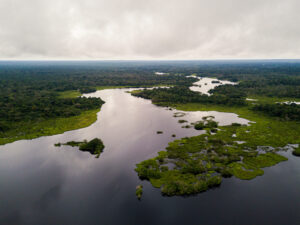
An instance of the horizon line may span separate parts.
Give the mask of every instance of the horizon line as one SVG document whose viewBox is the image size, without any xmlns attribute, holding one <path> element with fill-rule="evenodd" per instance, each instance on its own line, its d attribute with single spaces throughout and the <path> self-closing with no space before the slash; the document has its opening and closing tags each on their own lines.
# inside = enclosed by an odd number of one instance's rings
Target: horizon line
<svg viewBox="0 0 300 225">
<path fill-rule="evenodd" d="M 236 59 L 232 58 L 234 59 L 0 59 L 0 62 L 15 61 L 276 61 L 274 60 L 281 61 L 287 61 L 296 60 L 296 61 L 300 60 L 300 58 L 248 58 Z"/>
</svg>

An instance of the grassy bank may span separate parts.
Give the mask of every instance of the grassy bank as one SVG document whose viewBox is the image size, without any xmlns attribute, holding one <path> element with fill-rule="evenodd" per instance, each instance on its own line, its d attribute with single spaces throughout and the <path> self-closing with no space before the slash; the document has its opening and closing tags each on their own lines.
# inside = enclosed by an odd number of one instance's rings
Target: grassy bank
<svg viewBox="0 0 300 225">
<path fill-rule="evenodd" d="M 250 99 L 254 99 L 258 101 L 253 101 L 253 103 L 258 103 L 269 104 L 274 103 L 274 104 L 278 102 L 280 103 L 283 102 L 300 102 L 300 99 L 298 98 L 285 98 L 273 97 L 261 96 L 255 95 L 254 95 L 247 97 Z"/>
<path fill-rule="evenodd" d="M 8 131 L 9 132 L 1 133 L 0 138 L 0 145 L 13 142 L 18 140 L 27 139 L 33 139 L 38 137 L 59 134 L 72 130 L 83 128 L 89 126 L 97 120 L 97 113 L 101 109 L 94 109 L 96 110 L 83 111 L 80 115 L 66 118 L 58 118 L 46 120 L 38 122 L 29 122 L 23 123 L 23 122 L 15 124 L 15 128 Z"/>
<path fill-rule="evenodd" d="M 59 98 L 75 98 L 81 96 L 81 93 L 78 91 L 74 90 L 70 90 L 70 91 L 59 92 Z"/>
<path fill-rule="evenodd" d="M 285 121 L 278 118 L 270 117 L 253 111 L 246 107 L 230 107 L 224 106 L 195 104 L 191 103 L 192 104 L 175 104 L 170 106 L 174 107 L 179 110 L 188 111 L 210 111 L 229 112 L 238 114 L 241 117 L 252 121 L 251 126 L 243 127 L 245 126 L 240 127 L 237 131 L 237 140 L 246 141 L 248 145 L 255 146 L 265 146 L 282 147 L 288 144 L 300 144 L 300 123 L 296 121 Z"/>
</svg>

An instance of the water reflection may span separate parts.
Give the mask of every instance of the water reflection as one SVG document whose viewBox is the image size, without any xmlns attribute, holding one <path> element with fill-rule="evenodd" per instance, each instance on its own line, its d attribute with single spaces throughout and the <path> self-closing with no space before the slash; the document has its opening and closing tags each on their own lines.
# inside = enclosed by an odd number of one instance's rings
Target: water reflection
<svg viewBox="0 0 300 225">
<path fill-rule="evenodd" d="M 203 132 L 192 129 L 183 129 L 178 120 L 183 118 L 191 122 L 199 120 L 204 116 L 213 115 L 222 126 L 234 122 L 245 123 L 249 122 L 234 114 L 215 112 L 190 112 L 181 118 L 173 117 L 174 112 L 163 108 L 154 106 L 149 100 L 133 97 L 124 90 L 105 90 L 89 95 L 100 97 L 106 101 L 98 115 L 98 120 L 92 126 L 58 135 L 38 138 L 33 140 L 24 140 L 9 144 L 0 147 L 0 177 L 1 181 L 0 190 L 0 224 L 138 224 L 272 224 L 283 224 L 283 217 L 286 224 L 293 224 L 300 218 L 296 212 L 300 205 L 300 195 L 298 189 L 300 182 L 300 174 L 299 159 L 294 157 L 289 161 L 267 169 L 265 176 L 249 181 L 241 181 L 233 178 L 225 180 L 220 188 L 189 198 L 175 197 L 170 198 L 162 197 L 159 190 L 154 188 L 147 182 L 139 180 L 134 170 L 136 163 L 156 155 L 157 151 L 164 149 L 170 141 L 174 140 L 171 134 L 176 134 L 176 138 L 197 135 Z M 102 138 L 106 148 L 98 160 L 87 152 L 81 152 L 69 146 L 54 147 L 54 143 L 71 141 L 90 140 L 96 137 Z M 142 201 L 137 201 L 135 194 L 135 186 L 143 183 L 144 191 Z M 156 135 L 157 130 L 162 130 L 164 134 Z M 274 210 L 282 212 L 274 214 Z M 288 209 L 287 204 L 293 207 Z"/>
</svg>

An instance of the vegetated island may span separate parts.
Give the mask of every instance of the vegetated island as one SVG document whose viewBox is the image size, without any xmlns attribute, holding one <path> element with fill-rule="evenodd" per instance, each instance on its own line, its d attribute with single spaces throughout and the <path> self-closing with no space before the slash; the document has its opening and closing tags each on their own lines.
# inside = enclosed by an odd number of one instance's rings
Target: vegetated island
<svg viewBox="0 0 300 225">
<path fill-rule="evenodd" d="M 56 147 L 60 147 L 62 145 L 66 145 L 74 147 L 79 147 L 79 150 L 83 151 L 87 151 L 91 153 L 92 155 L 96 155 L 96 158 L 98 158 L 103 151 L 104 147 L 105 147 L 102 141 L 98 138 L 95 138 L 90 141 L 85 140 L 82 142 L 70 141 L 66 143 L 59 143 L 55 144 Z"/>
<path fill-rule="evenodd" d="M 239 126 L 232 125 L 220 127 L 221 131 L 213 135 L 210 132 L 211 127 L 202 127 L 208 131 L 203 135 L 172 141 L 165 151 L 159 151 L 157 157 L 149 159 L 137 164 L 136 171 L 141 179 L 149 180 L 154 187 L 160 188 L 163 195 L 171 196 L 176 195 L 189 195 L 199 193 L 220 185 L 223 178 L 234 176 L 237 178 L 249 180 L 264 174 L 262 168 L 272 166 L 288 159 L 283 156 L 277 154 L 273 151 L 258 152 L 257 147 L 245 144 L 239 144 L 233 140 L 232 136 L 237 133 Z M 216 128 L 215 122 L 213 128 Z"/>
<path fill-rule="evenodd" d="M 142 185 L 138 185 L 136 188 L 136 195 L 139 200 L 141 199 L 143 192 L 143 186 Z"/>
</svg>

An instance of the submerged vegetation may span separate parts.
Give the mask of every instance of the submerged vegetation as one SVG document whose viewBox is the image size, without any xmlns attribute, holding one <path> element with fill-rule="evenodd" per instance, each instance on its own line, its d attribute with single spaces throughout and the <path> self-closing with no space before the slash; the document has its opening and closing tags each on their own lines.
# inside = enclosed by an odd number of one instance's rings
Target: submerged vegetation
<svg viewBox="0 0 300 225">
<path fill-rule="evenodd" d="M 62 144 L 60 143 L 55 144 L 56 147 L 60 147 L 62 145 L 68 145 L 74 147 L 79 147 L 79 150 L 83 151 L 87 151 L 94 155 L 98 158 L 102 152 L 104 148 L 105 147 L 103 143 L 100 139 L 96 138 L 95 138 L 90 141 L 83 140 L 85 141 L 81 142 L 71 141 Z"/>
</svg>

